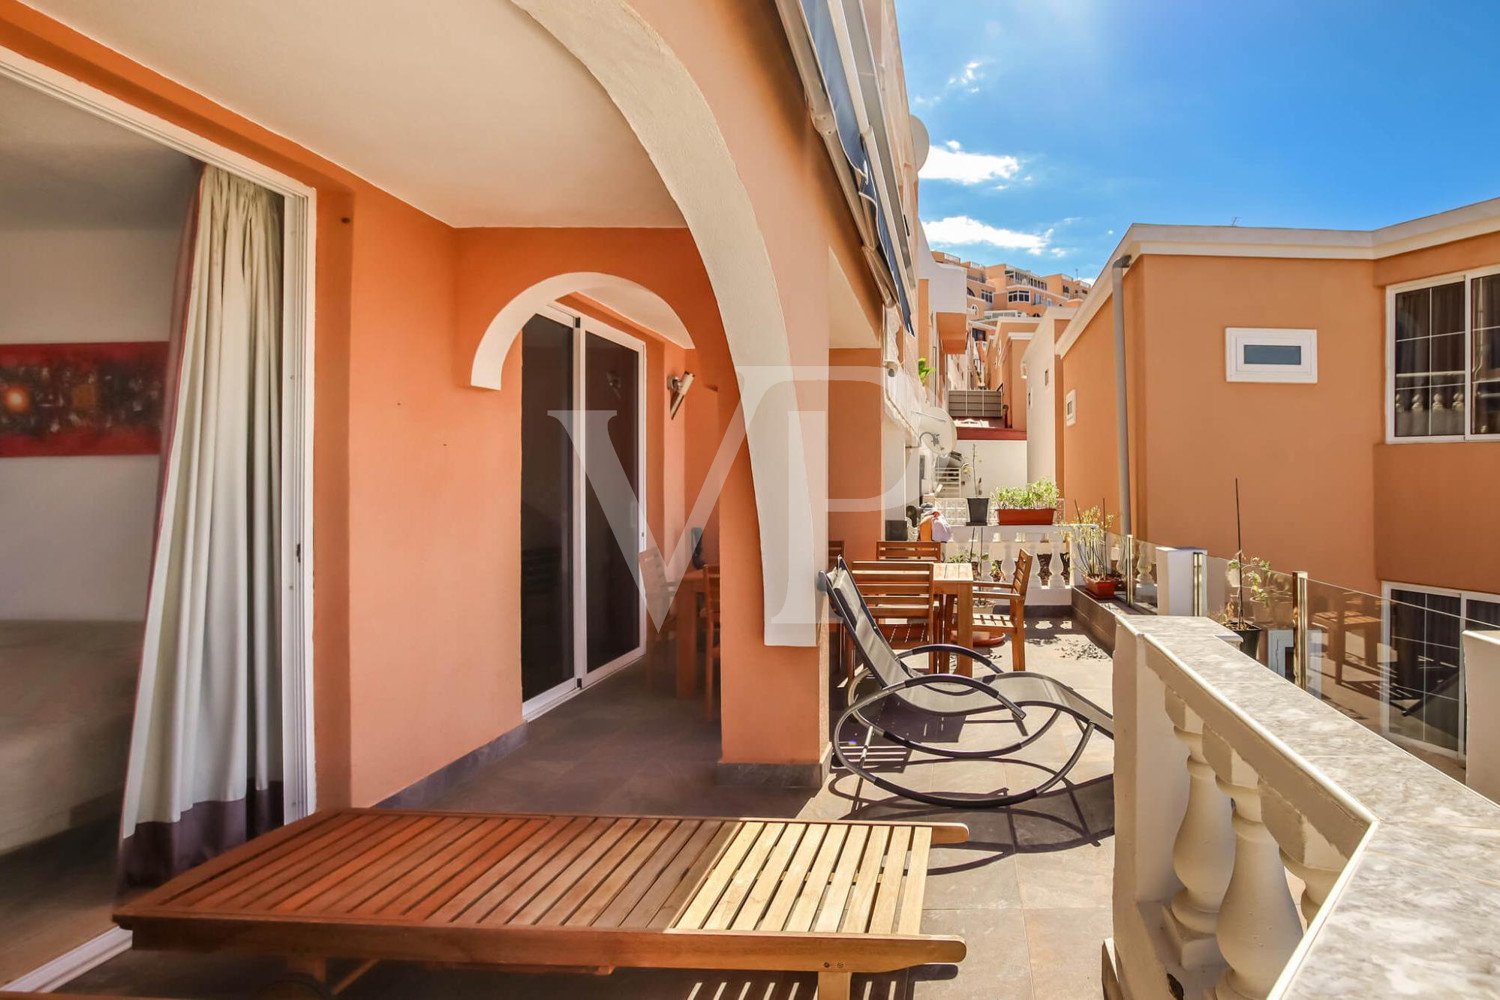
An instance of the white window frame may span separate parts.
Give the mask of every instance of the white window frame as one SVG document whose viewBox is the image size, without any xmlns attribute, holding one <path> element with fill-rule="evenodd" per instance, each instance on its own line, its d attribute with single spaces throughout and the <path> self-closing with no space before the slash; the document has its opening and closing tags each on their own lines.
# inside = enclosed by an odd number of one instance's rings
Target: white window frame
<svg viewBox="0 0 1500 1000">
<path fill-rule="evenodd" d="M 1225 327 L 1226 358 L 1226 382 L 1315 384 L 1318 380 L 1317 349 L 1317 330 L 1302 328 L 1261 328 Z M 1302 350 L 1302 363 L 1298 365 L 1258 364 L 1244 361 L 1244 348 L 1253 345 L 1296 346 Z"/>
<path fill-rule="evenodd" d="M 1382 581 L 1381 596 L 1384 602 L 1382 617 L 1382 648 L 1391 649 L 1391 622 L 1390 607 L 1395 602 L 1392 591 L 1399 590 L 1460 599 L 1459 615 L 1461 626 L 1469 620 L 1468 605 L 1471 600 L 1500 604 L 1500 594 L 1405 583 L 1396 581 Z M 1458 733 L 1459 751 L 1452 751 L 1421 741 L 1417 741 L 1390 731 L 1389 675 L 1383 671 L 1381 681 L 1381 719 L 1382 733 L 1395 742 L 1418 746 L 1425 750 L 1462 761 L 1466 760 L 1467 728 L 1466 682 L 1459 685 L 1458 708 L 1459 729 Z M 1463 660 L 1463 646 L 1460 640 L 1459 653 L 1460 670 L 1466 680 L 1467 665 Z M 1461 627 L 1460 636 L 1465 629 Z"/>
<path fill-rule="evenodd" d="M 1386 361 L 1385 396 L 1383 405 L 1387 444 L 1408 444 L 1474 441 L 1500 441 L 1500 433 L 1476 434 L 1471 431 L 1474 401 L 1473 374 L 1472 280 L 1500 274 L 1500 264 L 1427 277 L 1386 286 Z M 1396 436 L 1395 429 L 1395 299 L 1399 293 L 1450 284 L 1462 280 L 1464 293 L 1464 361 L 1466 409 L 1463 433 L 1455 435 Z"/>
<path fill-rule="evenodd" d="M 1065 426 L 1072 426 L 1076 424 L 1077 418 L 1076 395 L 1076 389 L 1069 391 L 1065 396 L 1064 410 L 1065 416 Z"/>
</svg>

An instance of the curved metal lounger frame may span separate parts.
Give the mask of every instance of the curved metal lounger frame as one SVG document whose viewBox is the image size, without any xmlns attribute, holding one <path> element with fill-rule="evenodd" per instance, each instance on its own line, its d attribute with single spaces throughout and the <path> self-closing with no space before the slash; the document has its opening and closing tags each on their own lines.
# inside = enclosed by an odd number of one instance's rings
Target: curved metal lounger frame
<svg viewBox="0 0 1500 1000">
<path fill-rule="evenodd" d="M 1001 759 L 1022 749 L 1039 739 L 1064 715 L 1073 719 L 1080 729 L 1079 741 L 1068 759 L 1057 769 L 1031 760 L 1024 763 L 1049 774 L 1043 782 L 1021 792 L 991 796 L 961 796 L 915 790 L 865 766 L 855 755 L 868 744 L 846 749 L 842 740 L 834 740 L 834 752 L 840 763 L 852 773 L 874 785 L 899 796 L 932 805 L 955 808 L 1001 808 L 1035 799 L 1061 783 L 1075 766 L 1096 730 L 1112 737 L 1112 733 L 1084 712 L 1064 703 L 1041 698 L 1010 699 L 990 685 L 1000 685 L 1011 679 L 1060 685 L 1057 681 L 1042 675 L 1013 673 L 996 675 L 990 683 L 955 674 L 919 675 L 879 690 L 856 701 L 840 715 L 835 733 L 841 733 L 851 719 L 861 724 L 868 734 L 877 732 L 885 738 L 910 749 L 949 759 Z M 923 743 L 868 718 L 866 712 L 872 706 L 915 687 L 960 696 L 980 692 L 992 696 L 996 704 L 976 709 L 971 708 L 938 715 L 966 715 L 1003 710 L 1011 712 L 1024 738 L 995 749 L 961 751 Z M 1024 722 L 1027 707 L 1052 711 L 1043 725 L 1028 734 Z"/>
<path fill-rule="evenodd" d="M 1095 730 L 1113 736 L 1108 713 L 1055 679 L 1033 672 L 1007 673 L 987 656 L 962 646 L 942 643 L 918 646 L 893 657 L 905 677 L 853 702 L 839 717 L 834 732 L 834 752 L 840 763 L 855 775 L 893 794 L 931 805 L 956 808 L 1000 808 L 1036 799 L 1063 781 L 1080 758 Z M 1060 769 L 1030 761 L 1023 762 L 1048 774 L 1046 780 L 1022 792 L 993 796 L 958 796 L 912 789 L 866 767 L 847 750 L 839 736 L 851 719 L 865 728 L 866 738 L 859 750 L 867 749 L 870 736 L 876 732 L 892 742 L 916 751 L 950 759 L 997 759 L 1014 753 L 1039 740 L 1064 714 L 1073 719 L 1080 729 L 1079 743 Z M 914 710 L 939 717 L 961 717 L 1007 710 L 1024 738 L 996 749 L 959 750 L 923 743 L 868 718 L 868 709 L 891 697 L 908 702 Z M 929 674 L 916 672 L 905 661 L 907 657 L 930 653 L 954 654 L 974 661 L 986 668 L 991 675 L 982 680 L 958 674 Z M 976 695 L 989 697 L 991 704 L 956 706 L 952 711 L 911 704 L 903 693 L 919 689 L 974 702 Z M 822 582 L 840 616 L 852 630 L 857 616 L 875 625 L 861 595 L 858 612 L 825 574 Z M 1000 690 L 1001 686 L 1042 688 L 1053 697 L 1010 698 Z M 1028 734 L 1025 722 L 1028 707 L 1052 711 L 1039 728 Z M 881 678 L 865 650 L 859 651 L 875 677 Z M 838 569 L 848 572 L 841 558 Z"/>
</svg>

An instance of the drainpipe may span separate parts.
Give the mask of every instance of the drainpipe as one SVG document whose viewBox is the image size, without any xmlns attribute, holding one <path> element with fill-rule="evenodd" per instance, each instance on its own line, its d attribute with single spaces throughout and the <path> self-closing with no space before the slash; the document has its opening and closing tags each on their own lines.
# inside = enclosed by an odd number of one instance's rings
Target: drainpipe
<svg viewBox="0 0 1500 1000">
<path fill-rule="evenodd" d="M 1130 255 L 1124 255 L 1114 261 L 1111 267 L 1116 362 L 1118 474 L 1119 478 L 1121 511 L 1120 534 L 1133 535 L 1128 414 L 1125 314 L 1123 295 L 1123 274 L 1133 261 Z"/>
</svg>

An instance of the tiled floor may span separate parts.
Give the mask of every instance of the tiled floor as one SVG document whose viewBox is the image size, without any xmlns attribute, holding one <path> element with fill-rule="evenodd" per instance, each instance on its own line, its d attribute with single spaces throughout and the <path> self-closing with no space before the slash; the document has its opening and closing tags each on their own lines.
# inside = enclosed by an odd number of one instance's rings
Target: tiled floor
<svg viewBox="0 0 1500 1000">
<path fill-rule="evenodd" d="M 969 843 L 933 849 L 924 930 L 963 935 L 969 955 L 960 966 L 926 966 L 889 976 L 855 978 L 855 995 L 869 1000 L 935 1000 L 939 998 L 1083 1000 L 1100 996 L 1100 944 L 1110 933 L 1109 907 L 1113 857 L 1112 745 L 1102 736 L 1086 750 L 1072 786 L 1007 811 L 945 811 L 896 799 L 844 773 L 836 773 L 823 789 L 798 791 L 731 788 L 716 785 L 717 729 L 703 722 L 698 703 L 644 690 L 642 673 L 632 668 L 534 722 L 523 747 L 449 791 L 438 807 L 461 809 L 872 818 L 921 815 L 970 825 Z M 811 1000 L 812 976 L 621 970 L 611 976 L 527 975 L 382 965 L 342 994 L 350 1000 L 460 1000 L 483 997 L 638 1000 Z M 72 990 L 207 999 L 245 997 L 276 971 L 270 963 L 240 959 L 135 953 L 117 958 L 72 984 Z M 1065 620 L 1042 620 L 1034 628 L 1027 666 L 1071 684 L 1096 702 L 1109 705 L 1109 660 Z M 1034 780 L 1036 771 L 1017 763 L 907 761 L 903 779 L 926 788 L 973 792 Z M 1060 764 L 1071 746 L 1058 731 L 1025 753 Z"/>
</svg>

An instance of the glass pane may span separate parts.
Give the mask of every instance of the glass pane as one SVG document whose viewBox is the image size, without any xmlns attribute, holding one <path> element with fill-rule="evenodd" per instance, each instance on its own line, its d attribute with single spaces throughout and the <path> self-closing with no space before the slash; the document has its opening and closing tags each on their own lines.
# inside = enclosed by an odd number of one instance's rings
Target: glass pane
<svg viewBox="0 0 1500 1000">
<path fill-rule="evenodd" d="M 1392 401 L 1394 430 L 1397 437 L 1454 435 L 1462 434 L 1466 418 L 1465 396 L 1464 282 L 1453 282 L 1445 285 L 1399 293 L 1395 299 L 1394 394 Z"/>
<path fill-rule="evenodd" d="M 591 415 L 610 413 L 605 430 L 593 419 L 587 424 L 586 452 L 589 471 L 586 512 L 586 561 L 587 669 L 593 671 L 637 650 L 641 644 L 641 593 L 638 582 L 639 564 L 639 352 L 594 334 L 585 334 L 585 406 Z M 595 485 L 610 483 L 622 469 L 629 490 L 619 495 L 607 488 L 602 498 Z"/>
<path fill-rule="evenodd" d="M 1400 603 L 1393 609 L 1390 636 L 1394 660 L 1390 686 L 1390 732 L 1445 749 L 1457 749 L 1460 724 L 1460 671 L 1461 601 L 1460 597 L 1392 589 L 1391 598 Z"/>
<path fill-rule="evenodd" d="M 521 637 L 523 698 L 531 698 L 574 679 L 573 652 L 573 488 L 574 450 L 563 425 L 549 412 L 572 409 L 574 328 L 538 315 L 526 324 L 522 336 L 522 439 L 527 443 L 522 455 L 521 536 Z"/>
<path fill-rule="evenodd" d="M 1470 426 L 1471 433 L 1482 434 L 1500 433 L 1500 274 L 1475 279 L 1471 284 L 1471 296 L 1473 305 L 1472 362 L 1473 388 L 1470 409 L 1472 414 Z"/>
<path fill-rule="evenodd" d="M 1302 364 L 1302 348 L 1297 345 L 1255 344 L 1246 344 L 1243 349 L 1243 359 L 1246 364 L 1280 365 L 1297 366 Z"/>
</svg>

